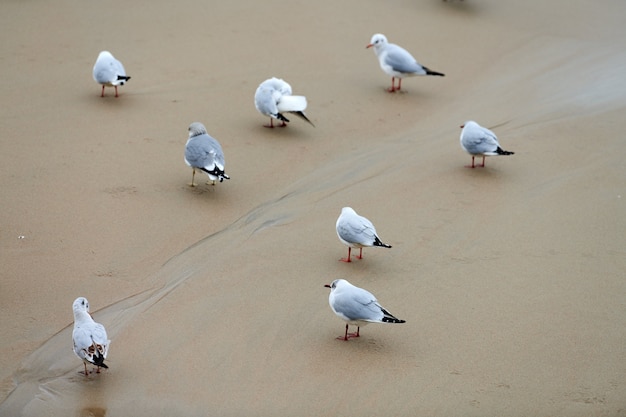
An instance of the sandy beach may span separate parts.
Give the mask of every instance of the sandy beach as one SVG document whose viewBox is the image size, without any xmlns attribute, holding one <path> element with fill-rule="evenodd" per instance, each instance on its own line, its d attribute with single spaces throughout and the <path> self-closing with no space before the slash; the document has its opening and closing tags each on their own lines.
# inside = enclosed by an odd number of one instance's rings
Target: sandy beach
<svg viewBox="0 0 626 417">
<path fill-rule="evenodd" d="M 0 237 L 0 416 L 571 416 L 626 416 L 626 143 L 624 139 L 626 100 L 626 3 L 618 1 L 427 0 L 386 2 L 332 1 L 201 2 L 197 0 L 101 3 L 60 0 L 54 4 L 34 1 L 0 2 L 0 21 L 4 35 L 0 50 L 6 80 L 2 85 Z M 404 324 L 365 326 L 359 339 L 336 340 L 346 325 L 329 309 L 327 284 L 340 277 L 374 293 Z M 107 371 L 85 377 L 81 361 L 72 353 L 72 301 L 81 295 L 89 300 L 94 318 L 106 327 L 111 341 Z M 252 99 L 259 83 L 273 76 L 283 78 L 308 99 L 307 114 L 316 127 L 294 117 L 287 128 L 266 129 Z M 229 181 L 190 188 L 191 172 L 183 160 L 188 125 L 200 121 L 223 146 Z M 387 93 L 391 81 L 367 45 L 373 33 L 382 33 L 414 54 L 419 62 L 446 76 L 404 78 L 401 92 Z M 373 221 L 389 249 L 365 248 L 362 260 L 338 262 L 348 252 L 335 233 L 335 221 L 345 205 Z M 466 169 L 472 158 L 459 147 L 460 124 L 472 119 L 494 131 L 511 156 L 488 157 L 485 168 Z M 100 50 L 111 50 L 132 77 L 116 99 L 111 88 L 103 98 L 90 73 Z"/>
</svg>

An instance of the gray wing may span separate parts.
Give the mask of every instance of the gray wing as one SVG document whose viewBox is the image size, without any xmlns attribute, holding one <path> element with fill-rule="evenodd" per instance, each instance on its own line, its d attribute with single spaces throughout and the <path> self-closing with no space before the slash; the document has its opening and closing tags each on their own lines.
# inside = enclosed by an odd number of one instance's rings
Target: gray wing
<svg viewBox="0 0 626 417">
<path fill-rule="evenodd" d="M 346 216 L 341 220 L 337 226 L 337 232 L 341 238 L 347 242 L 371 246 L 375 240 L 376 236 L 376 231 L 372 223 L 367 219 L 361 216 L 355 215 L 357 216 Z"/>
<path fill-rule="evenodd" d="M 204 168 L 210 171 L 214 170 L 216 166 L 223 170 L 225 163 L 223 152 L 219 142 L 207 134 L 203 134 L 195 137 L 188 141 L 185 151 L 185 159 L 189 165 L 195 168 Z"/>
<path fill-rule="evenodd" d="M 388 44 L 387 49 L 387 54 L 385 58 L 385 63 L 391 66 L 394 71 L 405 73 L 417 73 L 423 75 L 427 73 L 424 69 L 409 52 L 395 44 Z"/>
<path fill-rule="evenodd" d="M 336 296 L 334 300 L 334 310 L 350 320 L 372 321 L 377 322 L 381 321 L 383 314 L 381 307 L 378 303 L 374 295 L 363 289 L 356 287 L 352 287 Z"/>
<path fill-rule="evenodd" d="M 118 83 L 118 76 L 125 76 L 126 74 L 125 70 L 123 66 L 120 61 L 115 59 L 111 60 L 103 60 L 98 62 L 95 67 L 93 74 L 94 78 L 98 83 L 103 84 L 107 84 L 109 83 L 114 85 Z"/>
<path fill-rule="evenodd" d="M 85 323 L 74 328 L 73 333 L 73 343 L 74 353 L 82 359 L 93 363 L 94 350 L 89 348 L 95 344 L 102 351 L 100 352 L 105 358 L 108 352 L 108 346 L 109 342 L 104 326 L 98 323 L 93 322 L 91 323 Z"/>
<path fill-rule="evenodd" d="M 475 129 L 466 133 L 463 139 L 463 144 L 468 153 L 473 154 L 483 154 L 496 153 L 496 151 L 499 146 L 496 135 L 491 130 L 480 127 L 480 129 Z"/>
</svg>

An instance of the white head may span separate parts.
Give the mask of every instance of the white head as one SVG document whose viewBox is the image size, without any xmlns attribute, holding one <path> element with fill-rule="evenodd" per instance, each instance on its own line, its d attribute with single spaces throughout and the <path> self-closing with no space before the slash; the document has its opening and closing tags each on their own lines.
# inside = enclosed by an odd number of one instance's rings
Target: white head
<svg viewBox="0 0 626 417">
<path fill-rule="evenodd" d="M 100 52 L 98 57 L 97 60 L 104 59 L 114 59 L 113 55 L 108 51 L 105 50 Z"/>
<path fill-rule="evenodd" d="M 207 133 L 205 126 L 201 123 L 197 122 L 192 122 L 194 123 L 191 123 L 188 129 L 189 133 L 189 138 L 190 138 L 204 134 L 208 134 Z"/>
<path fill-rule="evenodd" d="M 465 123 L 460 126 L 460 128 L 466 128 L 464 127 L 472 128 L 477 126 L 479 125 L 475 122 L 470 120 L 471 121 L 466 121 Z"/>
<path fill-rule="evenodd" d="M 366 48 L 374 47 L 374 48 L 377 52 L 380 48 L 388 43 L 386 36 L 382 34 L 374 34 L 371 39 L 370 44 L 367 45 Z"/>
<path fill-rule="evenodd" d="M 78 297 L 73 303 L 73 309 L 75 316 L 77 312 L 82 312 L 89 313 L 89 303 L 87 299 L 83 297 Z"/>
<path fill-rule="evenodd" d="M 325 287 L 330 288 L 331 293 L 337 289 L 338 288 L 340 288 L 346 285 L 350 285 L 349 282 L 343 279 L 336 279 L 329 285 L 325 285 Z"/>
<path fill-rule="evenodd" d="M 354 210 L 350 207 L 343 207 L 341 213 L 342 214 L 356 214 L 355 210 Z"/>
</svg>

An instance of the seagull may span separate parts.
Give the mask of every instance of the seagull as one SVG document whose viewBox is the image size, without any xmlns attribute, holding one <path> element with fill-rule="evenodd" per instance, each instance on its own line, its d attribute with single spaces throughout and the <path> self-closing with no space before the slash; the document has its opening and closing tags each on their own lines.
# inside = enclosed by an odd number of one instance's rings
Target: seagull
<svg viewBox="0 0 626 417">
<path fill-rule="evenodd" d="M 383 71 L 392 77 L 392 84 L 388 91 L 393 92 L 400 90 L 402 78 L 407 77 L 421 75 L 444 76 L 445 74 L 433 71 L 426 67 L 419 64 L 411 54 L 403 48 L 393 43 L 388 43 L 387 38 L 382 34 L 374 34 L 366 48 L 373 47 Z M 398 78 L 398 86 L 395 88 L 395 78 Z"/>
<path fill-rule="evenodd" d="M 477 156 L 482 156 L 482 163 L 481 167 L 485 166 L 485 156 L 504 155 L 513 155 L 514 152 L 503 150 L 499 144 L 496 135 L 490 130 L 481 126 L 477 123 L 473 121 L 468 121 L 459 127 L 463 129 L 460 136 L 460 141 L 462 148 L 472 156 L 472 165 L 466 167 L 475 168 L 474 159 Z"/>
<path fill-rule="evenodd" d="M 393 247 L 382 242 L 377 235 L 374 225 L 366 218 L 359 215 L 350 207 L 343 207 L 336 223 L 336 231 L 340 241 L 348 247 L 348 257 L 340 259 L 340 261 L 347 262 L 351 262 L 351 248 L 359 248 L 360 252 L 357 258 L 362 260 L 362 248 L 376 246 L 390 248 Z"/>
<path fill-rule="evenodd" d="M 370 322 L 377 323 L 405 323 L 405 320 L 398 319 L 381 306 L 374 295 L 364 289 L 355 286 L 343 279 L 336 279 L 329 285 L 324 286 L 330 288 L 329 303 L 331 308 L 337 316 L 347 322 L 344 335 L 336 338 L 347 341 L 350 338 L 359 336 L 360 327 L 365 325 Z M 357 326 L 357 333 L 348 333 L 348 329 L 350 324 Z"/>
<path fill-rule="evenodd" d="M 270 124 L 264 127 L 274 128 L 273 119 L 281 120 L 281 127 L 285 127 L 288 120 L 281 112 L 287 112 L 292 113 L 302 118 L 313 126 L 313 124 L 307 117 L 304 112 L 307 106 L 307 101 L 305 96 L 296 96 L 292 95 L 292 88 L 288 83 L 281 79 L 273 77 L 262 82 L 258 87 L 255 93 L 255 107 L 261 114 L 270 117 Z"/>
<path fill-rule="evenodd" d="M 121 62 L 114 58 L 114 57 L 109 51 L 101 51 L 93 68 L 93 77 L 96 82 L 102 85 L 102 90 L 101 97 L 104 97 L 104 93 L 105 87 L 115 87 L 115 97 L 118 97 L 118 85 L 124 85 L 131 77 L 127 76 L 124 68 Z"/>
<path fill-rule="evenodd" d="M 217 179 L 221 182 L 225 179 L 231 179 L 225 173 L 224 169 L 225 163 L 223 151 L 218 141 L 209 135 L 208 136 L 205 126 L 201 123 L 195 122 L 190 124 L 188 129 L 189 133 L 189 138 L 186 144 L 184 159 L 187 165 L 193 169 L 191 187 L 196 187 L 194 181 L 196 169 L 205 172 L 214 186 Z"/>
<path fill-rule="evenodd" d="M 85 369 L 85 376 L 89 375 L 87 368 L 88 363 L 97 366 L 96 373 L 100 373 L 100 368 L 109 368 L 103 361 L 106 359 L 110 343 L 107 337 L 106 331 L 103 325 L 95 322 L 89 312 L 89 304 L 87 299 L 83 297 L 79 297 L 73 303 L 74 327 L 72 336 L 73 340 L 73 350 L 78 357 L 83 360 Z"/>
</svg>

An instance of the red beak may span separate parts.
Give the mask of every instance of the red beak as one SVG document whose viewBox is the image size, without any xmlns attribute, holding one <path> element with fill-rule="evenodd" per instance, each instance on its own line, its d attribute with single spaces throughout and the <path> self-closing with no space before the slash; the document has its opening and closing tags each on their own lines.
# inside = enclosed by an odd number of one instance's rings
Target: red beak
<svg viewBox="0 0 626 417">
<path fill-rule="evenodd" d="M 366 49 L 371 47 L 375 45 L 372 44 L 368 44 L 366 47 Z"/>
</svg>

